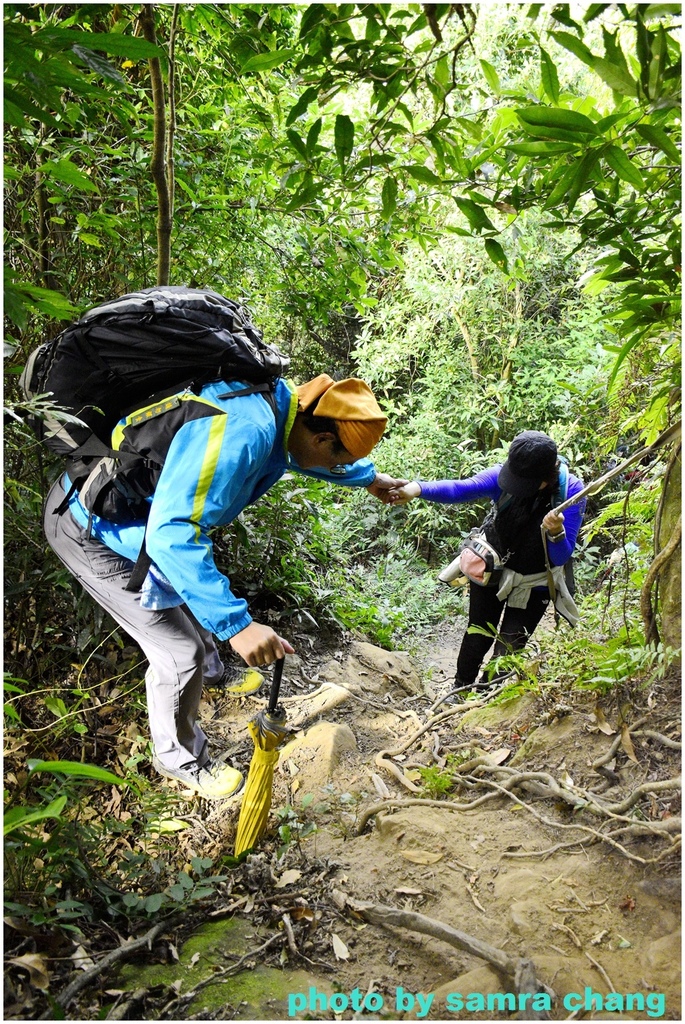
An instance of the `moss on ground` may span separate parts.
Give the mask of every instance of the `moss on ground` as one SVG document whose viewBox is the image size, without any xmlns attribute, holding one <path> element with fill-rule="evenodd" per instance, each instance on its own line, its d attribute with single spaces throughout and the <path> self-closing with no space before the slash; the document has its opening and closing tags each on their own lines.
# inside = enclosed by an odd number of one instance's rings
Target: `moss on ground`
<svg viewBox="0 0 685 1024">
<path fill-rule="evenodd" d="M 230 918 L 205 924 L 187 940 L 179 952 L 180 962 L 139 966 L 128 964 L 121 968 L 120 986 L 127 990 L 168 986 L 180 982 L 179 995 L 190 990 L 219 970 L 230 966 L 234 959 L 261 945 L 268 938 L 246 920 Z M 278 969 L 260 965 L 258 955 L 252 967 L 249 960 L 238 974 L 222 978 L 202 989 L 184 1011 L 195 1016 L 208 1010 L 214 1017 L 221 1009 L 223 1019 L 262 1020 L 288 1020 L 288 994 L 308 991 L 311 984 L 321 992 L 331 993 L 330 983 L 300 970 Z"/>
</svg>

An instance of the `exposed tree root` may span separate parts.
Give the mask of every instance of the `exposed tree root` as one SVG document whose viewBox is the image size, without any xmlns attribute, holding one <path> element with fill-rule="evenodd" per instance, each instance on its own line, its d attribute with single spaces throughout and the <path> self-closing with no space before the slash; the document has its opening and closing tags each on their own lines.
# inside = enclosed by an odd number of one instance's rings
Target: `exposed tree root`
<svg viewBox="0 0 685 1024">
<path fill-rule="evenodd" d="M 528 959 L 511 957 L 503 950 L 436 920 L 415 912 L 400 910 L 383 905 L 355 901 L 348 898 L 347 905 L 364 919 L 376 925 L 406 928 L 433 937 L 485 960 L 501 972 L 513 980 L 517 993 L 533 994 L 542 990 L 554 994 L 536 978 L 534 963 Z M 526 1008 L 526 1020 L 550 1019 L 545 1011 L 537 1011 Z"/>
<path fill-rule="evenodd" d="M 639 820 L 626 816 L 643 798 L 660 793 L 677 792 L 681 787 L 681 779 L 677 778 L 642 783 L 621 800 L 610 801 L 599 794 L 559 780 L 546 771 L 522 771 L 503 765 L 496 765 L 486 756 L 475 757 L 452 770 L 452 775 L 462 788 L 470 791 L 487 790 L 469 801 L 447 800 L 433 800 L 420 797 L 421 788 L 405 777 L 401 768 L 390 760 L 406 752 L 426 732 L 464 710 L 462 705 L 432 717 L 418 730 L 397 747 L 380 751 L 375 758 L 375 764 L 387 771 L 415 797 L 408 799 L 387 799 L 366 808 L 358 819 L 356 834 L 362 834 L 372 816 L 395 808 L 423 805 L 456 812 L 472 810 L 499 795 L 515 800 L 546 825 L 555 829 L 573 829 L 585 833 L 584 837 L 565 843 L 560 843 L 544 850 L 518 853 L 503 853 L 503 857 L 548 857 L 556 851 L 601 842 L 610 845 L 628 859 L 644 865 L 658 862 L 680 847 L 680 819 L 673 817 L 659 821 Z M 610 831 L 577 823 L 566 825 L 545 818 L 519 795 L 514 795 L 512 790 L 523 790 L 539 798 L 565 802 L 576 812 L 584 811 L 605 821 L 623 825 Z M 669 843 L 669 848 L 653 858 L 643 858 L 629 851 L 616 837 L 635 838 L 651 835 Z M 631 735 L 644 737 L 671 749 L 681 749 L 681 743 L 655 731 L 641 728 L 649 720 L 647 715 L 631 724 Z M 612 760 L 624 738 L 622 730 L 613 739 L 610 750 L 592 764 L 599 771 Z M 489 694 L 487 700 L 472 703 L 469 708 L 482 706 L 490 701 L 495 694 Z M 485 776 L 497 775 L 498 782 Z"/>
<path fill-rule="evenodd" d="M 375 762 L 377 766 L 386 770 L 405 788 L 412 793 L 421 793 L 420 788 L 404 776 L 403 772 L 390 759 L 403 753 L 412 746 L 425 733 L 436 726 L 458 714 L 463 714 L 465 710 L 470 710 L 484 706 L 502 691 L 506 686 L 501 687 L 489 693 L 487 699 L 471 702 L 467 705 L 459 705 L 429 718 L 427 722 L 401 744 L 395 748 L 382 750 L 375 756 Z"/>
<path fill-rule="evenodd" d="M 680 835 L 671 836 L 680 828 L 680 819 L 672 818 L 659 822 L 635 821 L 622 815 L 623 811 L 630 809 L 644 795 L 659 792 L 671 792 L 680 789 L 680 779 L 665 780 L 641 785 L 622 802 L 613 804 L 600 803 L 596 798 L 582 790 L 570 791 L 559 784 L 548 772 L 521 772 L 501 766 L 479 764 L 475 771 L 486 771 L 509 775 L 502 783 L 473 775 L 467 777 L 462 781 L 473 786 L 484 786 L 491 791 L 468 803 L 455 801 L 420 799 L 386 800 L 368 807 L 359 818 L 356 831 L 358 835 L 362 833 L 371 817 L 386 810 L 417 805 L 431 806 L 454 812 L 471 810 L 497 795 L 503 795 L 524 807 L 543 824 L 555 829 L 572 829 L 583 832 L 590 837 L 590 842 L 606 842 L 628 859 L 643 864 L 657 863 L 680 846 Z M 625 822 L 625 826 L 612 832 L 605 832 L 581 823 L 561 824 L 545 817 L 519 796 L 510 791 L 516 787 L 524 788 L 543 798 L 561 799 L 577 810 L 583 809 L 611 821 Z M 671 848 L 654 858 L 646 859 L 632 853 L 616 839 L 616 835 L 636 837 L 647 835 L 657 836 L 668 841 Z M 530 856 L 545 856 L 562 847 L 558 845 L 551 850 L 532 852 Z M 566 847 L 587 843 L 587 838 L 562 845 Z"/>
</svg>

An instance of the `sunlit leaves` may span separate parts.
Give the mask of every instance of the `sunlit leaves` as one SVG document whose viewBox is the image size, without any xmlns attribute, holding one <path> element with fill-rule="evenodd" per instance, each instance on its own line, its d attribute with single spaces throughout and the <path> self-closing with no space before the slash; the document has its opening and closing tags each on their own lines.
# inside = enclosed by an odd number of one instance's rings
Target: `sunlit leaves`
<svg viewBox="0 0 685 1024">
<path fill-rule="evenodd" d="M 47 161 L 39 167 L 39 172 L 47 178 L 53 179 L 86 191 L 97 191 L 97 187 L 87 175 L 68 159 L 64 159 Z"/>
<path fill-rule="evenodd" d="M 492 90 L 496 95 L 500 93 L 501 89 L 501 86 L 498 74 L 496 68 L 490 63 L 487 60 L 481 59 L 480 63 L 485 79 Z"/>
</svg>

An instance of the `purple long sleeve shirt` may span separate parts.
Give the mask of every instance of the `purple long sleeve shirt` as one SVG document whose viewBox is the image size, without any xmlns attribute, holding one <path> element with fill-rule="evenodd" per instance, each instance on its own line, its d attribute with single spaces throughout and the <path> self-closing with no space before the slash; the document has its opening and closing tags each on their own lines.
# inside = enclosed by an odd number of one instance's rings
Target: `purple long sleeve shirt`
<svg viewBox="0 0 685 1024">
<path fill-rule="evenodd" d="M 419 481 L 421 488 L 421 497 L 429 501 L 446 504 L 462 503 L 486 497 L 496 502 L 503 493 L 497 482 L 501 464 L 478 472 L 472 477 L 460 480 Z M 565 536 L 561 541 L 547 543 L 550 563 L 554 565 L 564 565 L 573 553 L 582 521 L 586 503 L 584 498 L 579 503 L 570 507 L 563 513 L 564 519 Z M 583 487 L 583 482 L 569 472 L 567 497 L 569 498 L 578 493 Z"/>
</svg>

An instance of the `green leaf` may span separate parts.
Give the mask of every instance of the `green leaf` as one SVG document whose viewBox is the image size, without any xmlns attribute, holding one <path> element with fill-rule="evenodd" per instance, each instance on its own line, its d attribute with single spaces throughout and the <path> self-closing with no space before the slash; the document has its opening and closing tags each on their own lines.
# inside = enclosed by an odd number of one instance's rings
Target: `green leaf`
<svg viewBox="0 0 685 1024">
<path fill-rule="evenodd" d="M 67 796 L 60 796 L 43 808 L 35 809 L 24 807 L 11 808 L 4 813 L 3 829 L 5 836 L 27 824 L 31 824 L 49 818 L 59 819 L 67 802 Z"/>
<path fill-rule="evenodd" d="M 567 193 L 577 173 L 580 163 L 580 159 L 565 167 L 557 181 L 552 191 L 545 202 L 544 209 L 550 209 L 556 205 Z M 559 164 L 555 170 L 560 170 Z"/>
<path fill-rule="evenodd" d="M 104 58 L 88 48 L 78 45 L 72 47 L 73 53 L 91 70 L 103 77 L 115 82 L 123 87 L 128 88 L 128 84 L 117 68 Z"/>
<path fill-rule="evenodd" d="M 144 908 L 147 913 L 154 914 L 158 912 L 164 903 L 164 895 L 161 893 L 155 893 L 146 898 L 144 902 Z"/>
<path fill-rule="evenodd" d="M 492 261 L 496 265 L 505 272 L 508 272 L 508 263 L 506 255 L 500 243 L 492 238 L 486 238 L 484 243 L 487 254 Z"/>
<path fill-rule="evenodd" d="M 32 36 L 32 42 L 37 49 L 50 50 L 56 48 L 69 49 L 75 46 L 81 46 L 89 49 L 125 57 L 131 59 L 162 58 L 166 56 L 164 48 L 150 43 L 142 37 L 112 33 L 92 33 L 66 29 L 50 28 L 40 30 Z"/>
<path fill-rule="evenodd" d="M 25 115 L 40 121 L 61 131 L 63 127 L 51 114 L 37 106 L 9 85 L 6 83 L 4 91 L 4 121 L 22 129 L 25 125 Z"/>
<path fill-rule="evenodd" d="M 296 152 L 306 160 L 307 158 L 307 148 L 304 141 L 294 129 L 288 129 L 286 132 L 287 137 Z"/>
<path fill-rule="evenodd" d="M 316 147 L 322 126 L 322 119 L 320 116 L 311 126 L 307 135 L 306 146 L 306 153 L 308 157 L 312 156 Z"/>
<path fill-rule="evenodd" d="M 640 171 L 620 147 L 611 145 L 604 151 L 604 159 L 611 168 L 620 178 L 633 186 L 640 191 L 644 190 L 645 185 L 644 180 Z"/>
<path fill-rule="evenodd" d="M 599 157 L 600 150 L 596 148 L 587 151 L 577 165 L 575 174 L 568 189 L 567 196 L 568 208 L 569 212 L 573 209 L 580 195 L 585 189 L 590 179 L 592 171 Z"/>
<path fill-rule="evenodd" d="M 576 148 L 572 145 L 565 142 L 549 142 L 537 141 L 539 142 L 521 143 L 506 146 L 506 149 L 513 152 L 518 155 L 530 156 L 541 155 L 547 155 L 555 153 L 571 152 Z"/>
<path fill-rule="evenodd" d="M 647 124 L 642 124 L 637 126 L 637 132 L 648 142 L 663 152 L 676 164 L 680 167 L 681 159 L 681 155 L 678 149 L 670 137 L 661 129 L 653 125 Z"/>
<path fill-rule="evenodd" d="M 588 134 L 593 136 L 597 134 L 596 125 L 587 116 L 576 111 L 563 108 L 537 105 L 515 110 L 519 118 L 525 125 L 554 129 L 559 128 L 566 131 Z"/>
<path fill-rule="evenodd" d="M 68 713 L 66 705 L 63 699 L 52 696 L 48 696 L 44 699 L 44 703 L 47 709 L 58 718 L 64 718 Z"/>
<path fill-rule="evenodd" d="M 578 37 L 566 32 L 560 31 L 553 31 L 549 33 L 559 45 L 573 53 L 585 64 L 590 65 L 594 57 L 591 51 Z"/>
<path fill-rule="evenodd" d="M 398 184 L 395 178 L 391 176 L 387 176 L 384 181 L 381 197 L 382 205 L 381 216 L 384 221 L 389 220 L 397 205 Z"/>
<path fill-rule="evenodd" d="M 558 103 L 559 99 L 559 81 L 556 67 L 552 59 L 545 49 L 540 46 L 541 62 L 541 80 L 544 92 L 554 103 Z"/>
<path fill-rule="evenodd" d="M 240 69 L 241 73 L 254 72 L 261 72 L 273 69 L 282 65 L 294 55 L 295 50 L 291 48 L 286 49 L 271 51 L 253 56 L 246 61 Z"/>
<path fill-rule="evenodd" d="M 335 151 L 342 170 L 344 172 L 346 163 L 353 151 L 355 130 L 354 124 L 347 114 L 336 115 L 334 133 Z"/>
<path fill-rule="evenodd" d="M 316 87 L 310 87 L 303 93 L 295 104 L 291 109 L 286 120 L 286 127 L 290 126 L 296 119 L 306 112 L 309 106 L 318 97 L 318 91 Z"/>
<path fill-rule="evenodd" d="M 49 160 L 38 167 L 38 171 L 47 178 L 57 180 L 90 192 L 98 192 L 97 187 L 88 176 L 81 171 L 77 166 L 65 158 L 60 160 Z"/>
<path fill-rule="evenodd" d="M 465 198 L 457 198 L 455 202 L 468 221 L 473 231 L 479 232 L 483 230 L 495 231 L 496 230 L 481 206 L 469 199 Z"/>
<path fill-rule="evenodd" d="M 637 84 L 628 72 L 626 67 L 617 56 L 615 60 L 610 60 L 604 57 L 595 56 L 577 37 L 565 32 L 551 32 L 550 35 L 562 46 L 573 53 L 615 91 L 626 96 L 635 96 L 637 92 Z"/>
<path fill-rule="evenodd" d="M 438 176 L 429 168 L 419 164 L 413 165 L 404 165 L 403 168 L 411 178 L 420 182 L 431 185 L 438 185 L 442 184 L 442 179 Z"/>
<path fill-rule="evenodd" d="M 501 86 L 499 77 L 495 67 L 486 60 L 481 59 L 480 64 L 485 78 L 488 84 L 495 94 L 499 94 L 501 90 Z"/>
<path fill-rule="evenodd" d="M 305 206 L 312 202 L 319 194 L 322 187 L 320 183 L 315 182 L 312 174 L 307 173 L 301 186 L 292 197 L 285 208 L 286 212 L 292 212 Z"/>
<path fill-rule="evenodd" d="M 623 96 L 629 96 L 633 97 L 637 95 L 637 83 L 629 74 L 625 68 L 602 57 L 593 57 L 589 67 L 613 90 Z"/>
<path fill-rule="evenodd" d="M 27 762 L 30 772 L 36 772 L 47 771 L 56 774 L 64 774 L 69 776 L 86 778 L 120 786 L 129 784 L 126 780 L 102 768 L 92 765 L 69 761 L 43 761 L 36 759 L 31 759 Z"/>
</svg>

